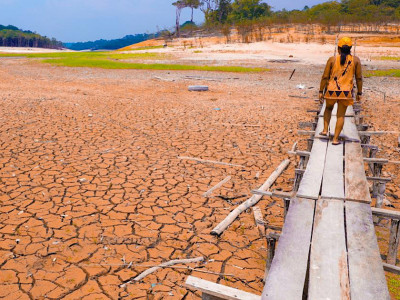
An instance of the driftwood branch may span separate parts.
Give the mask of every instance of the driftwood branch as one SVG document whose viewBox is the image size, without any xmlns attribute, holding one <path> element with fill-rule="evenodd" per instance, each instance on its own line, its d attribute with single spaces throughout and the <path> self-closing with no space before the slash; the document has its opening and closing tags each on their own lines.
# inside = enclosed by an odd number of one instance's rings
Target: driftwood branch
<svg viewBox="0 0 400 300">
<path fill-rule="evenodd" d="M 151 274 L 162 268 L 168 267 L 171 266 L 178 264 L 186 264 L 200 262 L 204 260 L 204 258 L 202 257 L 198 257 L 196 258 L 190 259 L 172 260 L 153 267 L 143 272 L 137 276 L 132 280 L 137 281 L 139 281 Z"/>
<path fill-rule="evenodd" d="M 227 177 L 213 187 L 208 190 L 208 191 L 203 194 L 203 197 L 208 197 L 216 190 L 221 187 L 226 183 L 231 180 L 231 176 L 227 176 Z"/>
<path fill-rule="evenodd" d="M 223 162 L 207 160 L 197 158 L 182 156 L 178 156 L 178 159 L 185 160 L 190 160 L 202 163 L 206 163 L 215 164 L 223 165 L 235 167 L 245 168 L 245 166 L 241 165 L 227 163 Z"/>
<path fill-rule="evenodd" d="M 244 211 L 249 208 L 255 205 L 259 202 L 263 195 L 253 195 L 253 196 L 233 210 L 228 216 L 211 231 L 211 235 L 221 235 L 224 230 Z M 282 162 L 276 170 L 272 173 L 268 179 L 259 189 L 260 190 L 265 191 L 269 189 L 276 180 L 288 166 L 290 164 L 290 160 L 288 159 Z"/>
</svg>

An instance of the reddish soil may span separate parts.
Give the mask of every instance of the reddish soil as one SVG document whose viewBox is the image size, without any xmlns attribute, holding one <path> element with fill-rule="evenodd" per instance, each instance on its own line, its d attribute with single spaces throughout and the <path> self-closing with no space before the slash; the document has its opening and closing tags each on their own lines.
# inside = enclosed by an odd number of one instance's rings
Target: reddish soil
<svg viewBox="0 0 400 300">
<path fill-rule="evenodd" d="M 313 116 L 305 110 L 315 108 L 315 99 L 323 66 L 290 65 L 270 63 L 271 72 L 255 74 L 81 69 L 55 67 L 29 62 L 25 59 L 0 59 L 0 119 L 2 123 L 0 133 L 0 297 L 14 299 L 200 299 L 199 294 L 187 290 L 183 283 L 189 274 L 257 294 L 262 292 L 266 253 L 266 242 L 256 228 L 251 211 L 243 213 L 221 237 L 210 236 L 210 232 L 234 207 L 248 198 L 252 189 L 259 187 L 287 155 L 294 142 L 299 141 L 299 149 L 305 149 L 306 142 L 296 134 L 298 122 L 311 120 Z M 365 107 L 366 123 L 372 124 L 374 130 L 400 131 L 400 104 L 398 79 L 366 79 Z M 204 256 L 205 263 L 188 266 L 225 275 L 215 275 L 188 270 L 170 268 L 157 271 L 138 283 L 126 283 L 132 278 L 151 266 L 168 260 Z M 282 227 L 283 205 L 281 200 L 264 198 L 259 205 L 268 223 Z M 387 198 L 395 208 L 400 209 L 400 164 L 384 167 L 385 174 L 393 178 L 387 189 Z M 380 156 L 400 161 L 397 135 L 393 134 L 371 140 L 381 148 Z M 295 165 L 293 157 L 291 166 L 277 181 L 274 187 L 290 192 Z M 242 168 L 180 160 L 177 156 L 187 156 L 242 165 Z M 228 175 L 233 179 L 208 199 L 201 195 Z M 186 91 L 190 84 L 207 84 L 210 92 L 198 93 Z M 208 80 L 186 80 L 187 75 L 204 77 Z M 381 237 L 380 243 L 384 255 L 387 238 Z M 387 90 L 387 101 L 375 90 Z M 295 89 L 300 82 L 306 85 L 306 90 Z M 294 78 L 288 81 L 293 68 L 297 68 Z M 288 95 L 295 95 L 309 98 L 295 98 Z M 247 127 L 239 124 L 260 126 Z"/>
</svg>

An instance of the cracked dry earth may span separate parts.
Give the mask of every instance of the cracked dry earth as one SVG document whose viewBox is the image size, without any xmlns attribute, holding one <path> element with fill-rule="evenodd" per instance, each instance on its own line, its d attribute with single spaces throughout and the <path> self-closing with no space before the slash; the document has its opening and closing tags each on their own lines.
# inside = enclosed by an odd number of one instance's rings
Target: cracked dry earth
<svg viewBox="0 0 400 300">
<path fill-rule="evenodd" d="M 305 82 L 312 87 L 318 87 L 322 67 L 301 67 L 292 82 L 287 81 L 292 69 L 285 69 L 259 74 L 243 74 L 60 68 L 30 62 L 24 59 L 0 59 L 0 80 L 0 259 L 0 297 L 7 299 L 200 299 L 200 293 L 186 290 L 184 283 L 188 274 L 258 294 L 262 292 L 266 253 L 266 243 L 255 226 L 251 211 L 245 212 L 219 238 L 210 235 L 210 231 L 237 205 L 248 198 L 251 190 L 260 186 L 286 156 L 293 143 L 300 139 L 296 134 L 298 122 L 311 120 L 305 110 L 315 108 L 314 99 L 317 88 L 307 90 L 308 99 L 287 97 L 304 92 L 295 89 L 296 84 Z M 151 266 L 173 259 L 193 258 L 204 255 L 205 262 L 159 270 L 136 283 L 131 279 Z M 282 201 L 267 198 L 259 203 L 266 220 L 273 225 L 282 226 Z M 291 191 L 294 163 L 278 180 L 274 188 Z M 178 155 L 194 157 L 245 166 L 237 167 L 202 163 L 178 159 Z M 229 174 L 233 179 L 206 199 L 201 195 Z M 196 93 L 186 91 L 189 84 L 208 84 L 210 92 Z M 183 79 L 187 75 L 214 77 L 215 81 L 190 81 Z M 399 196 L 398 179 L 391 185 L 392 193 Z M 163 78 L 176 81 L 155 80 L 154 75 Z M 239 124 L 258 125 L 246 127 Z"/>
</svg>

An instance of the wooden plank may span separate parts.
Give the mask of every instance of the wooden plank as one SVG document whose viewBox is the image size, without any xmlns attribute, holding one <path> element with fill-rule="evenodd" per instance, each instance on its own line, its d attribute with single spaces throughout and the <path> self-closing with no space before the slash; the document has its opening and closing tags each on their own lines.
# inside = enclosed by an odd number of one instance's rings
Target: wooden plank
<svg viewBox="0 0 400 300">
<path fill-rule="evenodd" d="M 299 189 L 297 193 L 298 197 L 313 199 L 317 200 L 318 198 L 322 180 L 323 173 L 328 141 L 321 139 L 315 139 L 313 145 L 311 152 L 310 158 L 308 162 L 306 170 L 301 181 Z M 317 134 L 323 130 L 323 121 L 324 120 L 320 119 L 315 132 Z"/>
<path fill-rule="evenodd" d="M 359 300 L 390 299 L 376 237 L 372 217 L 370 205 L 361 203 L 351 202 L 345 202 L 347 238 L 350 285 L 350 294 L 352 300 Z"/>
<path fill-rule="evenodd" d="M 344 148 L 343 144 L 337 145 L 333 145 L 330 141 L 328 146 L 327 151 L 323 176 L 323 180 L 321 196 L 324 197 L 332 197 L 340 199 L 345 197 L 344 190 L 344 182 L 343 173 L 344 169 L 343 164 L 343 158 Z M 335 130 L 336 121 L 336 117 L 332 117 L 330 124 L 330 132 Z"/>
<path fill-rule="evenodd" d="M 275 300 L 288 299 L 302 299 L 303 292 L 307 270 L 314 213 L 315 201 L 307 199 L 293 198 L 291 202 L 283 229 L 266 283 L 261 299 Z"/>
<path fill-rule="evenodd" d="M 340 136 L 346 138 L 346 140 L 357 142 L 361 142 L 360 141 L 359 133 L 355 124 L 355 122 L 354 118 L 345 118 L 345 120 L 343 130 Z"/>
<path fill-rule="evenodd" d="M 360 145 L 357 143 L 345 143 L 345 184 L 346 198 L 356 200 L 367 200 L 371 201 L 368 184 L 366 178 L 364 166 L 364 162 L 362 156 L 362 151 Z"/>
<path fill-rule="evenodd" d="M 352 300 L 386 299 L 390 299 L 376 237 L 372 216 L 371 208 L 369 204 L 346 201 L 345 205 L 347 238 L 348 257 L 350 284 L 350 294 Z M 346 198 L 357 199 L 371 200 L 365 174 L 361 146 L 357 143 L 345 143 L 345 190 Z"/>
<path fill-rule="evenodd" d="M 310 258 L 310 274 L 308 295 L 310 299 L 326 299 L 335 300 L 350 299 L 350 291 L 348 273 L 347 257 L 344 222 L 344 202 L 332 200 L 321 199 L 317 201 L 316 208 Z"/>
<path fill-rule="evenodd" d="M 321 197 L 316 204 L 316 210 L 314 220 L 314 227 L 311 247 L 310 266 L 309 289 L 308 293 L 309 299 L 326 299 L 335 300 L 350 299 L 349 290 L 349 285 L 344 219 L 344 201 L 329 200 L 322 197 L 330 197 L 338 199 L 344 199 L 343 156 L 344 144 L 334 145 L 329 141 L 323 177 Z M 336 117 L 332 117 L 330 124 L 330 131 L 333 132 L 336 125 Z"/>
<path fill-rule="evenodd" d="M 189 276 L 185 282 L 185 286 L 193 290 L 198 290 L 205 294 L 220 298 L 222 299 L 235 300 L 239 299 L 244 300 L 260 300 L 260 296 L 229 287 L 218 284 L 198 278 L 191 276 Z"/>
</svg>

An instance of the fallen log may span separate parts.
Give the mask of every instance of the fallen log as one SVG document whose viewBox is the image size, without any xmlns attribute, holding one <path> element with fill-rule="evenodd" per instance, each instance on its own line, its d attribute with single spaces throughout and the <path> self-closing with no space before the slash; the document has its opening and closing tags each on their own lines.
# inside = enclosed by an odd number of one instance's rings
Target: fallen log
<svg viewBox="0 0 400 300">
<path fill-rule="evenodd" d="M 190 259 L 172 260 L 153 267 L 143 272 L 137 276 L 132 280 L 137 281 L 139 281 L 151 274 L 162 268 L 169 267 L 167 266 L 172 266 L 178 264 L 187 264 L 192 263 L 201 262 L 205 259 L 202 257 L 198 257 L 196 258 Z"/>
<path fill-rule="evenodd" d="M 211 234 L 219 236 L 242 212 L 253 206 L 257 204 L 263 196 L 261 195 L 253 195 L 253 196 L 233 210 L 228 216 L 211 231 Z M 290 160 L 286 158 L 279 166 L 269 177 L 265 183 L 258 190 L 264 191 L 268 190 L 276 180 L 288 166 L 290 164 Z"/>
</svg>

